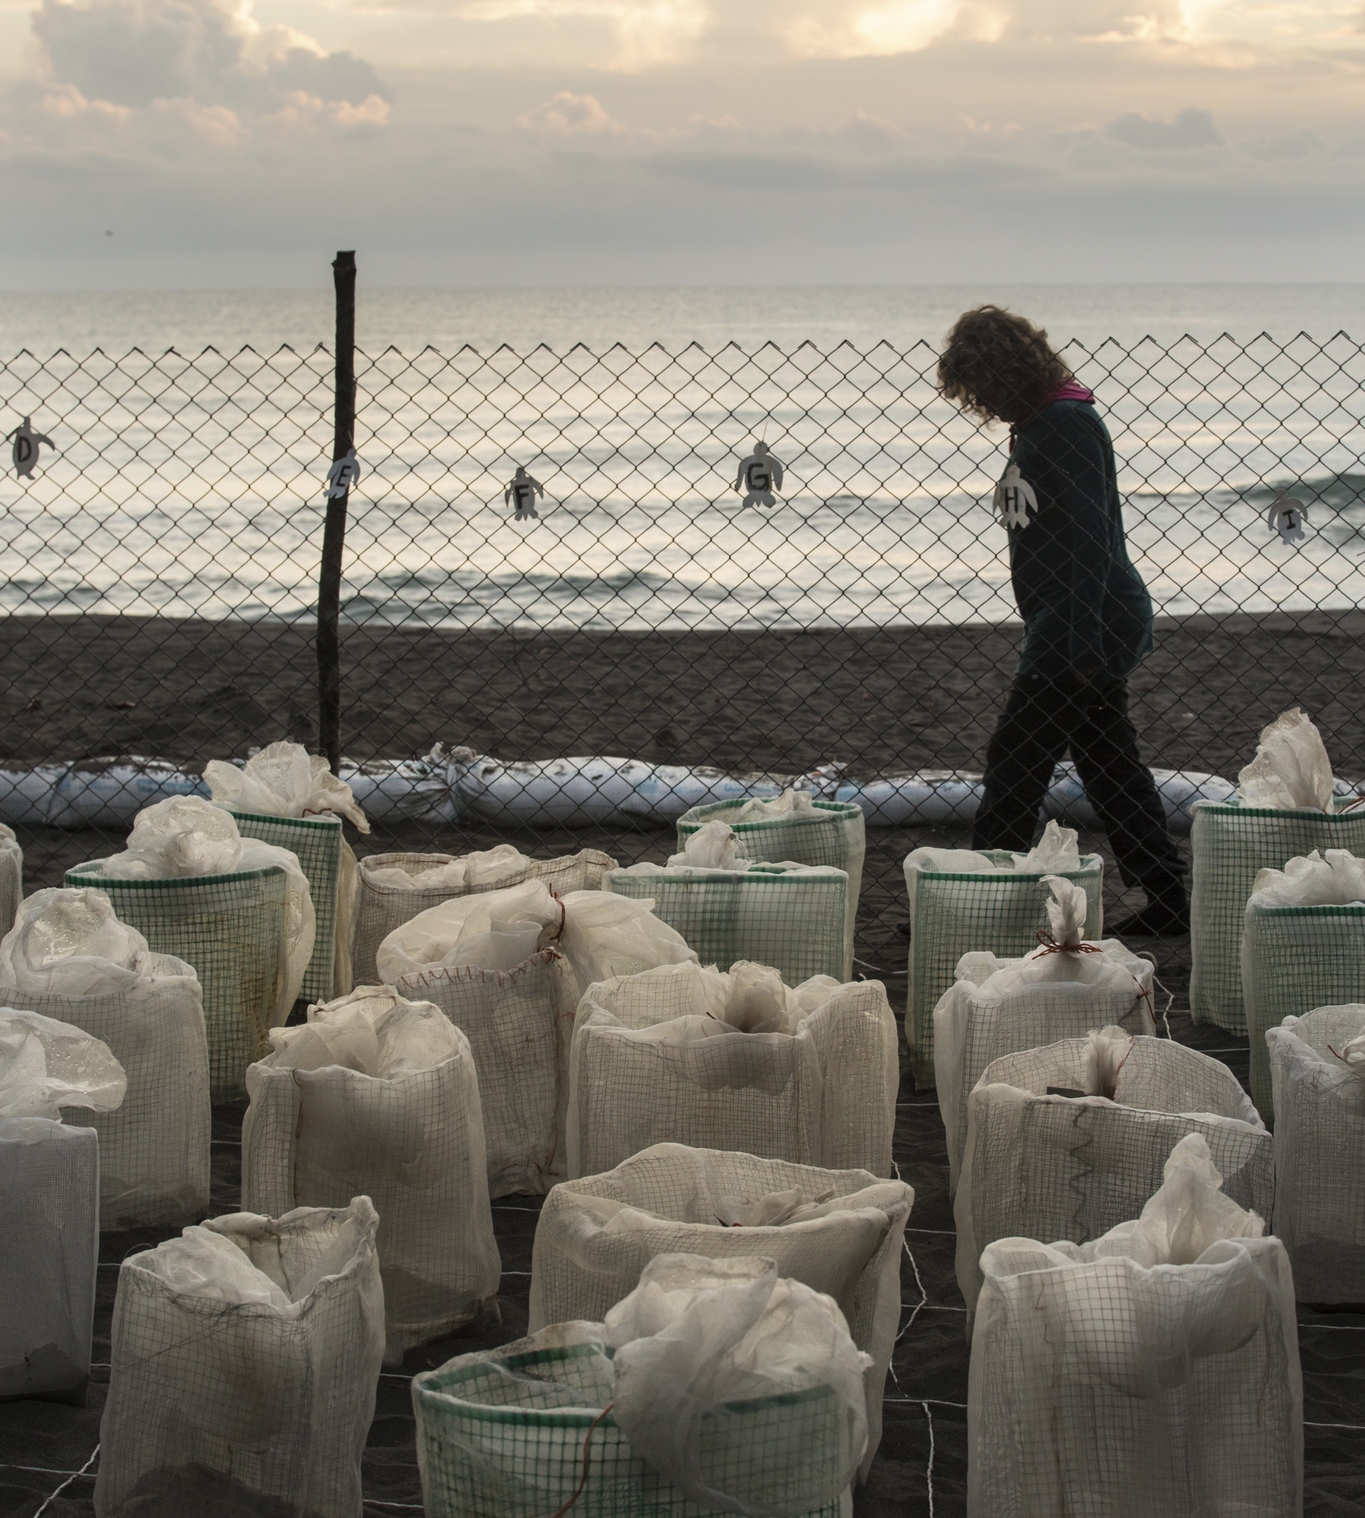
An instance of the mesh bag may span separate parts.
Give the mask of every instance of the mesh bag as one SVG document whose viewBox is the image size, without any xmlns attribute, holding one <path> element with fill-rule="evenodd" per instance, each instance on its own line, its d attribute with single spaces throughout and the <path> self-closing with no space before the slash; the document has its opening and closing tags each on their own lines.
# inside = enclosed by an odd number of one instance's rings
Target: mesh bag
<svg viewBox="0 0 1365 1518">
<path fill-rule="evenodd" d="M 13 924 L 23 895 L 23 854 L 13 829 L 0 823 L 0 935 L 7 933 Z"/>
<path fill-rule="evenodd" d="M 1273 1141 L 1232 1072 L 1219 1061 L 1171 1041 L 1110 1030 L 1003 1057 L 989 1065 L 969 1098 L 967 1138 L 955 1204 L 958 1284 L 971 1308 L 981 1281 L 979 1255 L 993 1241 L 1014 1236 L 1085 1243 L 1137 1214 L 1161 1185 L 1163 1168 L 1174 1149 L 1188 1133 L 1202 1136 L 1228 1197 L 1268 1221 L 1274 1202 Z"/>
<path fill-rule="evenodd" d="M 740 959 L 774 966 L 791 986 L 818 975 L 844 980 L 852 973 L 843 929 L 849 880 L 844 870 L 778 863 L 737 870 L 643 865 L 607 873 L 605 888 L 626 897 L 654 900 L 654 913 L 681 935 L 703 963 L 727 966 Z"/>
<path fill-rule="evenodd" d="M 344 837 L 342 818 L 330 815 L 304 818 L 261 815 L 231 810 L 243 838 L 251 838 L 291 851 L 296 857 L 307 880 L 315 914 L 315 935 L 313 949 L 297 995 L 310 1002 L 324 1002 L 351 990 L 351 946 L 356 914 L 357 870 L 355 855 Z"/>
<path fill-rule="evenodd" d="M 890 1172 L 898 1070 L 895 1025 L 883 986 L 876 981 L 840 985 L 823 976 L 788 990 L 765 967 L 737 964 L 730 974 L 687 962 L 593 985 L 579 1003 L 572 1036 L 566 1134 L 570 1177 L 601 1173 L 655 1143 L 671 1141 L 838 1169 L 860 1168 L 883 1177 Z"/>
<path fill-rule="evenodd" d="M 1242 980 L 1250 1057 L 1250 1082 L 1253 1099 L 1268 1124 L 1275 1122 L 1270 1056 L 1266 1034 L 1289 1017 L 1298 1017 L 1325 1006 L 1365 1000 L 1365 902 L 1337 905 L 1281 906 L 1254 894 L 1246 904 L 1242 950 Z"/>
<path fill-rule="evenodd" d="M 1365 1075 L 1341 1057 L 1347 1045 L 1365 1033 L 1365 1005 L 1323 1006 L 1300 1018 L 1290 1017 L 1267 1033 L 1276 1112 L 1274 1140 L 1277 1183 L 1274 1226 L 1292 1261 L 1295 1289 L 1300 1300 L 1320 1304 L 1365 1305 Z"/>
<path fill-rule="evenodd" d="M 933 1015 L 935 1083 L 945 1130 L 950 1170 L 950 1190 L 955 1192 L 966 1140 L 968 1096 L 988 1065 L 1006 1054 L 1036 1048 L 1101 1027 L 1118 1026 L 1133 1034 L 1154 1034 L 1151 991 L 1154 968 L 1151 961 L 1130 954 L 1118 940 L 1106 940 L 1102 955 L 1074 954 L 1081 980 L 1025 983 L 1001 990 L 986 985 L 1000 970 L 1025 966 L 1025 960 L 1000 960 L 991 954 L 968 954 L 958 963 L 956 982 L 939 1001 Z M 1123 973 L 1097 976 L 1095 961 L 1102 959 Z"/>
<path fill-rule="evenodd" d="M 1282 869 L 1289 860 L 1315 850 L 1340 849 L 1365 856 L 1365 811 L 1331 814 L 1313 810 L 1284 810 L 1240 805 L 1235 799 L 1226 803 L 1196 803 L 1192 823 L 1191 957 L 1190 1005 L 1195 1022 L 1209 1022 L 1238 1035 L 1248 1031 L 1241 982 L 1241 947 L 1246 908 L 1260 869 Z"/>
<path fill-rule="evenodd" d="M 384 1343 L 384 1308 L 375 1243 L 378 1219 L 367 1197 L 357 1197 L 345 1210 L 298 1209 L 276 1220 L 240 1213 L 214 1219 L 121 1264 L 111 1330 L 110 1380 L 101 1427 L 101 1455 L 94 1502 L 98 1518 L 141 1518 L 149 1514 L 248 1513 L 264 1518 L 320 1518 L 361 1512 L 361 1455 L 372 1418 Z"/>
<path fill-rule="evenodd" d="M 83 1405 L 89 1376 L 99 1230 L 99 1161 L 97 1136 L 89 1127 L 71 1127 L 44 1117 L 4 1117 L 0 1119 L 0 1226 L 6 1246 L 0 1250 L 0 1289 L 6 1309 L 0 1315 L 0 1399 L 37 1398 Z"/>
<path fill-rule="evenodd" d="M 900 1256 L 914 1192 L 901 1181 L 880 1181 L 864 1170 L 825 1170 L 751 1156 L 666 1143 L 652 1146 L 607 1173 L 556 1185 L 541 1210 L 535 1236 L 529 1322 L 531 1332 L 568 1320 L 599 1320 L 636 1287 L 646 1263 L 660 1254 L 689 1253 L 711 1258 L 755 1254 L 776 1260 L 778 1271 L 832 1297 L 840 1305 L 856 1345 L 873 1357 L 866 1379 L 869 1439 L 863 1470 L 870 1464 L 880 1437 L 882 1395 L 900 1317 Z"/>
<path fill-rule="evenodd" d="M 201 986 L 208 1047 L 210 1091 L 213 1102 L 233 1101 L 244 1095 L 245 1068 L 266 1051 L 269 1028 L 283 1023 L 290 1009 L 279 1005 L 287 971 L 284 947 L 288 886 L 286 871 L 278 866 L 227 874 L 151 880 L 107 879 L 98 860 L 68 870 L 64 884 L 70 888 L 97 888 L 109 897 L 120 920 L 140 931 L 154 952 L 173 956 L 193 966 Z"/>
<path fill-rule="evenodd" d="M 491 971 L 468 965 L 399 977 L 393 987 L 401 996 L 434 1003 L 468 1038 L 476 1070 L 485 1132 L 488 1191 L 493 1198 L 512 1193 L 542 1194 L 565 1175 L 563 1123 L 567 1096 L 568 1040 L 577 999 L 576 980 L 564 956 L 553 946 L 539 951 L 509 971 Z"/>
<path fill-rule="evenodd" d="M 917 1088 L 934 1084 L 934 1008 L 955 982 L 957 965 L 965 954 L 986 951 L 1002 958 L 1021 958 L 1038 946 L 1038 931 L 1048 929 L 1049 876 L 1075 882 L 1086 891 L 1088 929 L 1095 939 L 1102 933 L 1103 860 L 1097 855 L 1081 856 L 1079 869 L 1011 870 L 1014 855 L 1001 851 L 983 851 L 999 869 L 959 872 L 927 868 L 912 854 L 905 862 L 911 937 L 908 959 L 908 985 L 905 1032 Z"/>
<path fill-rule="evenodd" d="M 275 1032 L 272 1053 L 246 1073 L 251 1102 L 242 1127 L 242 1205 L 248 1211 L 277 1217 L 299 1206 L 340 1207 L 343 1199 L 367 1194 L 379 1211 L 378 1247 L 383 1282 L 389 1360 L 396 1363 L 406 1349 L 464 1325 L 497 1291 L 501 1269 L 489 1204 L 478 1083 L 468 1040 L 429 1003 L 408 1002 L 388 989 L 368 988 L 324 1006 L 310 1008 L 308 1024 Z"/>
<path fill-rule="evenodd" d="M 359 896 L 353 954 L 354 983 L 367 985 L 380 979 L 375 956 L 381 942 L 403 924 L 441 902 L 468 894 L 480 894 L 539 878 L 560 897 L 573 891 L 600 889 L 605 872 L 616 865 L 609 855 L 590 849 L 548 860 L 531 860 L 505 844 L 490 851 L 464 857 L 439 854 L 386 853 L 366 856 L 359 860 Z M 476 878 L 470 879 L 475 861 L 485 865 Z"/>
<path fill-rule="evenodd" d="M 968 1399 L 968 1518 L 1073 1514 L 1109 1518 L 1297 1518 L 1302 1512 L 1302 1390 L 1291 1274 L 1284 1247 L 1212 1188 L 1212 1198 L 1233 1214 L 1210 1219 L 1211 1207 L 1170 1195 L 1173 1165 L 1139 1222 L 1123 1224 L 1092 1244 L 1048 1244 L 1015 1237 L 991 1245 L 982 1256 L 984 1280 L 973 1327 Z"/>
</svg>

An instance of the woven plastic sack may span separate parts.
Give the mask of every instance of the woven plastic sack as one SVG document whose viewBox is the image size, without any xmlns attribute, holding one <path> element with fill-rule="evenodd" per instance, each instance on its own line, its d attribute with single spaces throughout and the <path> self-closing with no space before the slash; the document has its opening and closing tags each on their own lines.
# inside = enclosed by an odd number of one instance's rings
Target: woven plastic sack
<svg viewBox="0 0 1365 1518">
<path fill-rule="evenodd" d="M 1330 850 L 1325 860 L 1316 854 L 1288 862 L 1285 871 L 1261 870 L 1245 910 L 1241 956 L 1243 996 L 1250 1049 L 1250 1082 L 1253 1099 L 1266 1122 L 1273 1125 L 1275 1118 L 1267 1032 L 1291 1016 L 1301 1016 L 1323 1006 L 1365 1001 L 1365 859 Z"/>
<path fill-rule="evenodd" d="M 1261 1235 L 1263 1224 L 1221 1195 L 1202 1138 L 1192 1133 L 1170 1156 L 1163 1185 L 1134 1220 L 1085 1245 L 1010 1238 L 992 1244 L 981 1258 L 985 1281 L 975 1315 L 968 1390 L 968 1517 L 1101 1515 L 1105 1518 L 1191 1518 L 1297 1518 L 1302 1512 L 1302 1391 L 1291 1273 L 1281 1241 Z"/>
<path fill-rule="evenodd" d="M 502 889 L 533 879 L 541 880 L 560 897 L 575 891 L 600 889 L 605 872 L 615 867 L 615 860 L 598 850 L 584 849 L 573 855 L 538 860 L 529 858 L 512 846 L 503 844 L 489 850 L 463 855 L 388 853 L 366 856 L 359 861 L 359 900 L 353 953 L 354 983 L 367 985 L 380 979 L 375 955 L 381 942 L 397 928 L 426 910 L 452 898 Z"/>
<path fill-rule="evenodd" d="M 101 1427 L 101 1457 L 93 1502 L 98 1518 L 230 1513 L 272 1518 L 349 1518 L 362 1512 L 361 1457 L 373 1413 L 384 1342 L 384 1307 L 375 1242 L 379 1219 L 367 1197 L 357 1197 L 343 1210 L 300 1208 L 276 1220 L 242 1213 L 212 1219 L 122 1263 L 112 1324 L 110 1381 Z"/>
<path fill-rule="evenodd" d="M 387 988 L 366 988 L 309 1011 L 307 1023 L 271 1033 L 272 1053 L 246 1073 L 251 1102 L 242 1127 L 242 1200 L 245 1210 L 279 1217 L 297 1206 L 338 1207 L 344 1198 L 367 1194 L 379 1211 L 378 1249 L 384 1286 L 389 1361 L 397 1364 L 406 1349 L 461 1327 L 497 1292 L 501 1269 L 489 1204 L 479 1088 L 468 1039 L 430 1003 L 408 1001 Z"/>
<path fill-rule="evenodd" d="M 209 1203 L 211 1117 L 205 1023 L 199 982 L 192 968 L 180 959 L 151 953 L 140 933 L 116 920 L 107 896 L 97 891 L 42 890 L 23 901 L 15 926 L 0 944 L 0 1002 L 14 1003 L 87 1032 L 111 1049 L 126 1074 L 126 1094 L 120 1106 L 109 1112 L 82 1112 L 70 1120 L 95 1129 L 99 1142 L 100 1228 L 177 1227 L 205 1216 Z"/>
<path fill-rule="evenodd" d="M 703 1518 L 718 1512 L 781 1517 L 838 1514 L 867 1442 L 862 1381 L 864 1364 L 833 1301 L 794 1281 L 778 1279 L 774 1261 L 749 1257 L 714 1260 L 676 1253 L 651 1260 L 637 1288 L 599 1323 L 560 1324 L 490 1353 L 462 1356 L 412 1382 L 425 1512 L 431 1518 L 542 1518 L 571 1504 L 575 1513 L 598 1518 Z"/>
<path fill-rule="evenodd" d="M 108 1111 L 123 1098 L 123 1073 L 107 1047 L 77 1028 L 31 1012 L 0 1008 L 0 1225 L 6 1245 L 0 1252 L 0 1290 L 6 1308 L 0 1316 L 0 1401 L 29 1397 L 83 1405 L 89 1376 L 99 1228 L 98 1138 L 91 1128 L 64 1125 L 60 1120 L 62 1107 Z"/>
<path fill-rule="evenodd" d="M 567 1133 L 569 1177 L 601 1173 L 657 1142 L 673 1141 L 835 1169 L 863 1169 L 880 1176 L 889 1175 L 898 1073 L 896 1026 L 880 982 L 839 983 L 825 976 L 788 989 L 771 968 L 740 962 L 728 973 L 695 964 L 669 966 L 591 986 L 579 1004 L 571 1041 Z"/>
<path fill-rule="evenodd" d="M 851 973 L 844 929 L 849 876 L 842 870 L 829 867 L 754 862 L 741 867 L 712 869 L 683 865 L 642 864 L 609 872 L 604 883 L 607 890 L 633 899 L 652 899 L 655 914 L 679 933 L 703 963 L 727 966 L 742 959 L 773 965 L 790 985 L 820 975 L 847 981 Z"/>
<path fill-rule="evenodd" d="M 0 933 L 8 932 L 14 921 L 20 903 L 23 898 L 23 854 L 13 829 L 0 823 Z"/>
<path fill-rule="evenodd" d="M 243 1096 L 245 1068 L 266 1050 L 269 1028 L 283 1024 L 291 1012 L 312 953 L 314 921 L 309 888 L 294 856 L 285 849 L 242 838 L 229 813 L 197 797 L 176 797 L 139 812 L 125 853 L 75 866 L 64 877 L 67 888 L 95 888 L 107 894 L 119 920 L 139 930 L 154 952 L 174 956 L 193 966 L 201 984 L 209 1052 L 210 1090 L 213 1101 L 231 1101 Z"/>
<path fill-rule="evenodd" d="M 837 1301 L 857 1346 L 873 1358 L 865 1379 L 870 1439 L 862 1467 L 869 1465 L 880 1438 L 882 1395 L 901 1313 L 900 1262 L 904 1233 L 915 1195 L 909 1186 L 859 1170 L 827 1170 L 740 1154 L 665 1143 L 648 1148 L 607 1173 L 556 1185 L 541 1210 L 535 1236 L 529 1319 L 530 1332 L 573 1319 L 598 1320 L 635 1288 L 648 1261 L 661 1254 L 687 1253 L 715 1259 L 750 1253 L 776 1260 L 779 1275 L 797 1280 Z"/>
<path fill-rule="evenodd" d="M 1274 1140 L 1277 1181 L 1274 1226 L 1292 1261 L 1295 1290 L 1299 1300 L 1316 1304 L 1365 1306 L 1365 1004 L 1320 1007 L 1301 1017 L 1289 1017 L 1267 1032 L 1276 1111 Z"/>
<path fill-rule="evenodd" d="M 1275 1199 L 1272 1139 L 1232 1072 L 1222 1062 L 1166 1039 L 1132 1037 L 1115 1027 L 1001 1058 L 989 1065 L 968 1100 L 968 1131 L 955 1203 L 958 1284 L 970 1308 L 981 1280 L 978 1261 L 983 1249 L 995 1240 L 1013 1236 L 1087 1243 L 1137 1213 L 1160 1186 L 1166 1160 L 1187 1135 L 1197 1134 L 1207 1146 L 1228 1198 L 1268 1221 Z"/>
<path fill-rule="evenodd" d="M 920 848 L 906 857 L 904 868 L 909 904 L 910 934 L 905 1034 L 917 1088 L 934 1084 L 934 1008 L 956 980 L 957 965 L 967 953 L 988 952 L 1002 959 L 1022 958 L 1038 946 L 1038 932 L 1048 930 L 1049 876 L 1079 884 L 1086 892 L 1086 924 L 1093 939 L 1102 938 L 1103 860 L 1097 855 L 1080 856 L 1074 848 L 1076 834 L 1051 822 L 1041 846 L 1023 857 L 1003 851 L 969 851 Z"/>
<path fill-rule="evenodd" d="M 864 815 L 855 803 L 814 800 L 806 791 L 788 790 L 777 798 L 725 801 L 692 807 L 676 823 L 679 846 L 685 848 L 691 835 L 714 820 L 733 828 L 741 856 L 752 860 L 834 867 L 848 875 L 845 926 L 846 977 L 850 974 L 866 847 Z"/>
</svg>

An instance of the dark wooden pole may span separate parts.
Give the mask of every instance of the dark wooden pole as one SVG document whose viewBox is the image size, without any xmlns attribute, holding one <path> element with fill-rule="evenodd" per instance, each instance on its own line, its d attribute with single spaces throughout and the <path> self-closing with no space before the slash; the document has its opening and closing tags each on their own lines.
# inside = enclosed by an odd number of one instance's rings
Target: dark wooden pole
<svg viewBox="0 0 1365 1518">
<path fill-rule="evenodd" d="M 340 726 L 341 698 L 339 619 L 343 553 L 350 491 L 337 498 L 328 497 L 320 566 L 317 623 L 320 745 L 334 774 L 339 772 L 341 752 Z M 354 365 L 356 268 L 354 251 L 339 251 L 332 264 L 336 302 L 335 398 L 333 460 L 344 458 L 354 445 L 355 393 L 356 386 Z"/>
</svg>

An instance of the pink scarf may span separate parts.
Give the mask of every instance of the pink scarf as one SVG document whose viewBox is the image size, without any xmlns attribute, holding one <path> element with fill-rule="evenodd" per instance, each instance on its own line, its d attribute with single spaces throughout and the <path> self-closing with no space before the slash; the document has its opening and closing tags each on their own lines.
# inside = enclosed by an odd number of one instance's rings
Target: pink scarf
<svg viewBox="0 0 1365 1518">
<path fill-rule="evenodd" d="M 1057 401 L 1075 401 L 1095 405 L 1094 393 L 1072 377 L 1065 381 L 1050 394 L 1028 420 L 1035 418 L 1047 406 Z M 1013 452 L 1017 438 L 1018 426 L 1012 426 L 1009 435 L 1009 451 Z"/>
</svg>

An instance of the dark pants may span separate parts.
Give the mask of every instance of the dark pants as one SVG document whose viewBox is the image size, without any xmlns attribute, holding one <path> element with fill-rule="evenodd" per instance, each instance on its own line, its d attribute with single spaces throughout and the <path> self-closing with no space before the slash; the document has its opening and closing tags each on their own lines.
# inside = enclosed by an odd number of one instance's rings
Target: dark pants
<svg viewBox="0 0 1365 1518">
<path fill-rule="evenodd" d="M 1142 885 L 1150 899 L 1176 906 L 1184 906 L 1183 863 L 1167 828 L 1164 811 L 1150 770 L 1141 762 L 1135 730 L 1129 718 L 1126 681 L 1120 680 L 1081 685 L 1031 675 L 1017 676 L 987 750 L 983 800 L 974 825 L 974 848 L 1027 851 L 1034 836 L 1038 814 L 1056 763 L 1070 751 L 1088 798 L 1105 829 L 1126 885 Z"/>
</svg>

